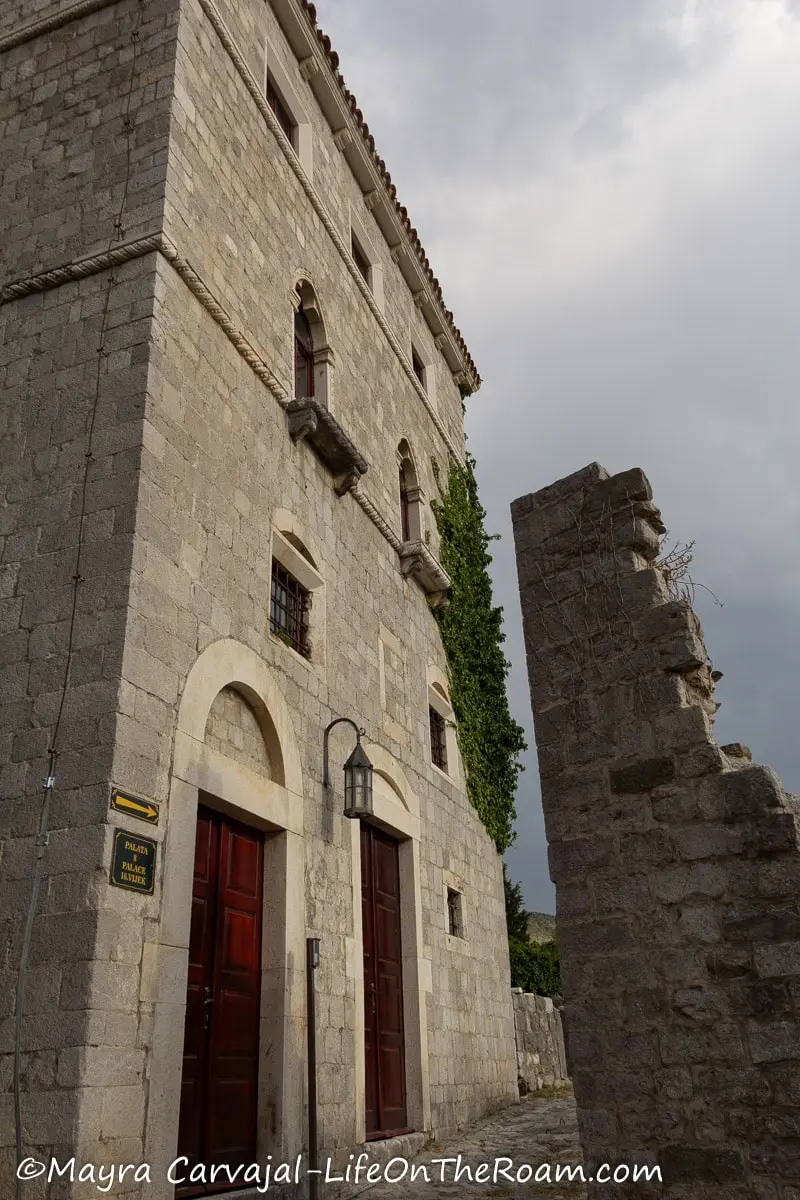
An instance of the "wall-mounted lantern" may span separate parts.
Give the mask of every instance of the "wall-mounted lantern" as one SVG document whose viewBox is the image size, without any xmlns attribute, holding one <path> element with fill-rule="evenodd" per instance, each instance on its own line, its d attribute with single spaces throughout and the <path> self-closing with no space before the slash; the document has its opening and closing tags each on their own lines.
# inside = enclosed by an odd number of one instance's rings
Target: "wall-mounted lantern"
<svg viewBox="0 0 800 1200">
<path fill-rule="evenodd" d="M 340 723 L 346 723 L 352 726 L 356 733 L 356 746 L 344 765 L 345 789 L 344 817 L 355 819 L 371 815 L 373 811 L 373 767 L 361 743 L 361 738 L 366 730 L 360 729 L 351 719 L 342 717 L 331 722 L 324 731 L 323 762 L 323 781 L 326 788 L 332 787 L 329 770 L 328 745 L 329 734 L 333 727 Z"/>
</svg>

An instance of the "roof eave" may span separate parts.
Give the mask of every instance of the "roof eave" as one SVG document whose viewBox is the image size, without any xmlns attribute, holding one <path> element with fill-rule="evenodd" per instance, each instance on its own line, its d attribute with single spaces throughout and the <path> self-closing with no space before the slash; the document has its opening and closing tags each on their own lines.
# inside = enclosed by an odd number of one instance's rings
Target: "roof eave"
<svg viewBox="0 0 800 1200">
<path fill-rule="evenodd" d="M 473 392 L 478 390 L 481 380 L 464 340 L 454 323 L 452 314 L 443 303 L 441 287 L 431 269 L 424 250 L 404 208 L 399 204 L 394 186 L 355 101 L 338 71 L 338 58 L 327 37 L 317 26 L 315 7 L 306 0 L 269 0 L 294 53 L 304 68 L 303 72 L 361 189 L 366 206 L 370 209 L 411 292 L 427 323 L 455 381 Z"/>
</svg>

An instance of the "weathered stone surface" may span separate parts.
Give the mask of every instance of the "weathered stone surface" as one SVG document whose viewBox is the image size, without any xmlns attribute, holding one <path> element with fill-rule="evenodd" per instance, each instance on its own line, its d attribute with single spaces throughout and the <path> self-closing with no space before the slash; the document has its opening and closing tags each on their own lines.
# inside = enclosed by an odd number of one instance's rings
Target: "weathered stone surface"
<svg viewBox="0 0 800 1200">
<path fill-rule="evenodd" d="M 737 742 L 720 748 L 712 741 L 713 689 L 720 675 L 710 669 L 698 620 L 686 602 L 670 596 L 667 579 L 652 560 L 652 537 L 636 534 L 641 524 L 655 537 L 664 528 L 640 471 L 610 477 L 594 465 L 512 506 L 521 597 L 537 743 L 542 729 L 542 796 L 552 878 L 556 885 L 568 1065 L 574 1084 L 586 1161 L 653 1159 L 663 1166 L 663 1195 L 673 1200 L 786 1199 L 796 1185 L 800 1120 L 800 925 L 799 807 L 770 769 L 751 763 L 748 749 Z M 634 1196 L 639 1189 L 624 1183 L 610 1190 L 590 1184 L 590 1196 Z M 571 528 L 557 514 L 570 514 Z"/>
<path fill-rule="evenodd" d="M 520 1096 L 546 1088 L 568 1085 L 568 1079 L 560 1010 L 555 1007 L 551 998 L 523 992 L 519 989 L 512 989 Z"/>
<path fill-rule="evenodd" d="M 675 777 L 675 764 L 670 756 L 663 756 L 641 760 L 621 767 L 612 767 L 609 773 L 612 793 L 646 792 L 662 785 L 672 783 Z"/>
<path fill-rule="evenodd" d="M 178 0 L 11 0 L 0 5 L 0 27 L 19 36 L 0 45 L 0 427 L 0 856 L 1 1054 L 12 1053 L 14 993 L 48 751 L 57 732 L 57 758 L 38 916 L 34 924 L 24 1038 L 23 1141 L 63 1152 L 79 1129 L 81 1161 L 94 1162 L 118 1146 L 122 1161 L 152 1162 L 154 1181 L 146 1200 L 170 1200 L 165 1168 L 176 1154 L 197 798 L 265 832 L 265 854 L 285 857 L 266 870 L 258 1154 L 293 1157 L 305 1140 L 303 938 L 319 938 L 320 1145 L 346 1156 L 364 1137 L 363 969 L 358 842 L 342 812 L 343 730 L 335 732 L 336 788 L 326 794 L 321 781 L 322 732 L 335 715 L 355 718 L 384 769 L 382 801 L 401 846 L 403 969 L 411 1123 L 423 1137 L 455 1129 L 517 1098 L 516 1061 L 500 856 L 468 798 L 454 737 L 449 776 L 432 765 L 426 691 L 448 675 L 439 629 L 419 579 L 402 576 L 397 450 L 404 439 L 418 468 L 420 557 L 430 586 L 439 535 L 426 498 L 437 495 L 434 468 L 465 447 L 455 343 L 435 338 L 347 161 L 318 97 L 297 59 L 303 37 L 335 97 L 338 86 L 302 6 L 250 0 L 197 4 Z M 110 783 L 161 807 L 158 825 L 139 828 L 159 842 L 154 893 L 135 896 L 108 883 L 113 836 L 124 818 L 108 810 Z M 313 575 L 311 657 L 305 660 L 270 631 L 273 535 L 295 549 Z M 295 404 L 292 329 L 298 278 L 313 278 L 329 346 L 314 346 L 316 379 L 327 372 L 326 406 Z M 265 55 L 296 97 L 314 153 L 302 162 L 274 129 L 263 96 Z M 348 213 L 357 217 L 375 254 L 371 298 L 349 255 Z M 6 1058 L 2 1059 L 0 1143 L 14 1143 Z M 463 896 L 466 937 L 448 934 L 447 887 Z M 427 396 L 412 375 L 410 338 L 425 363 Z M 11 1157 L 0 1155 L 0 1195 L 14 1193 Z M 209 695 L 209 661 L 220 647 L 230 652 Z"/>
</svg>

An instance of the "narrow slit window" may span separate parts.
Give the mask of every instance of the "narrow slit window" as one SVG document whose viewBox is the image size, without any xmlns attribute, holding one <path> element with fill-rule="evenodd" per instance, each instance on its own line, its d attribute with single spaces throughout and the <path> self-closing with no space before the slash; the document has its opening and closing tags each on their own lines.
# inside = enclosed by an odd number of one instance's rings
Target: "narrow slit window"
<svg viewBox="0 0 800 1200">
<path fill-rule="evenodd" d="M 448 932 L 451 936 L 456 937 L 463 938 L 462 901 L 461 894 L 453 889 L 447 888 L 447 902 Z"/>
<path fill-rule="evenodd" d="M 282 129 L 293 148 L 297 151 L 297 126 L 274 84 L 273 80 L 268 75 L 267 82 L 267 90 L 266 94 L 267 102 L 275 115 Z"/>
<path fill-rule="evenodd" d="M 368 285 L 371 285 L 371 264 L 368 258 L 362 249 L 354 234 L 351 233 L 351 253 L 354 261 L 360 273 Z"/>
<path fill-rule="evenodd" d="M 429 706 L 429 713 L 432 763 L 443 772 L 447 772 L 446 731 L 445 719 L 435 708 Z"/>
<path fill-rule="evenodd" d="M 412 347 L 412 367 L 415 375 L 424 389 L 426 386 L 426 368 L 415 349 Z"/>
</svg>

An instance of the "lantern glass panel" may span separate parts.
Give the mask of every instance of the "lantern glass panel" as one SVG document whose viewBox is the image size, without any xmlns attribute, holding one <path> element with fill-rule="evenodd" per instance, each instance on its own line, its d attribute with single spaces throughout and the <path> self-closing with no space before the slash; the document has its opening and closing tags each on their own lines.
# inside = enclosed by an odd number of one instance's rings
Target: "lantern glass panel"
<svg viewBox="0 0 800 1200">
<path fill-rule="evenodd" d="M 358 747 L 359 753 L 355 752 L 345 766 L 345 815 L 352 816 L 369 815 L 372 811 L 372 767 L 368 760 L 366 762 L 357 760 L 366 758 L 362 749 Z"/>
</svg>

